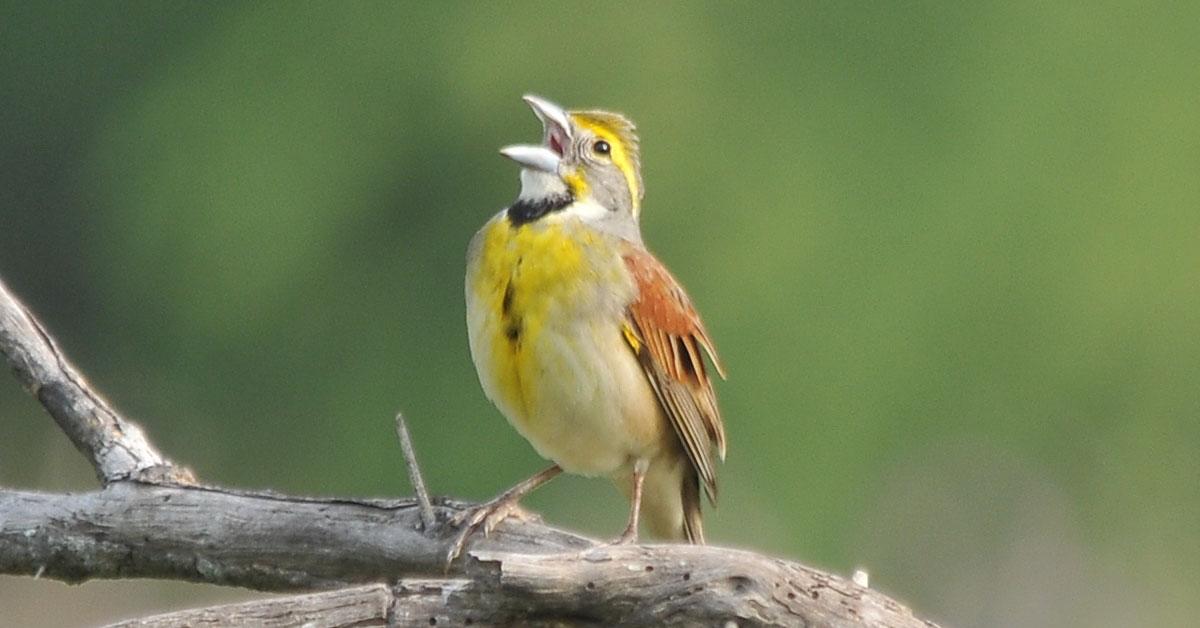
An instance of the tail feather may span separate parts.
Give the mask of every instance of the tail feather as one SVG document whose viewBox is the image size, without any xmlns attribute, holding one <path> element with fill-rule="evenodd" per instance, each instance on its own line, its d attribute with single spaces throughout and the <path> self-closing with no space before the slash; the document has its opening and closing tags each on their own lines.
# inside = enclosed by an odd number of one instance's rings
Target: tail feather
<svg viewBox="0 0 1200 628">
<path fill-rule="evenodd" d="M 682 481 L 681 491 L 683 518 L 683 528 L 685 536 L 690 543 L 700 545 L 705 545 L 702 521 L 701 501 L 699 489 L 699 480 L 695 472 L 684 474 Z"/>
</svg>

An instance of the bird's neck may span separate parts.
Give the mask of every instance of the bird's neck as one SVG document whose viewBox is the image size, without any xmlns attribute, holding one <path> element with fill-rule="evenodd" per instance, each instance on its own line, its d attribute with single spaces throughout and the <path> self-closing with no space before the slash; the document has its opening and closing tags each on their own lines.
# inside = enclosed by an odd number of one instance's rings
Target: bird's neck
<svg viewBox="0 0 1200 628">
<path fill-rule="evenodd" d="M 548 214 L 562 210 L 572 204 L 575 199 L 569 188 L 556 174 L 527 169 L 522 169 L 521 174 L 521 189 L 516 201 L 506 210 L 510 221 L 515 227 L 532 222 Z"/>
<path fill-rule="evenodd" d="M 517 201 L 539 202 L 549 198 L 560 198 L 566 196 L 571 196 L 571 191 L 561 177 L 556 174 L 523 168 L 520 175 L 521 186 Z"/>
</svg>

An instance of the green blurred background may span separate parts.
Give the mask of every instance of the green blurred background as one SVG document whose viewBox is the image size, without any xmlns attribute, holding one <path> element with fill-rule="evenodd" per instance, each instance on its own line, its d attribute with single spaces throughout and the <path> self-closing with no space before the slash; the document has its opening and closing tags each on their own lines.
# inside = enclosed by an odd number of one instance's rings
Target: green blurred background
<svg viewBox="0 0 1200 628">
<path fill-rule="evenodd" d="M 516 168 L 495 149 L 539 137 L 539 125 L 519 97 L 531 91 L 570 106 L 601 106 L 627 112 L 642 129 L 647 196 L 643 224 L 647 242 L 684 282 L 699 306 L 732 374 L 719 390 L 731 441 L 719 509 L 709 512 L 710 541 L 782 555 L 843 573 L 865 567 L 875 586 L 911 603 L 923 616 L 960 626 L 1183 625 L 1200 612 L 1194 581 L 1200 563 L 1200 4 L 1129 7 L 1124 3 L 888 4 L 532 4 L 36 3 L 5 1 L 0 12 L 0 275 L 38 313 L 91 380 L 168 452 L 210 482 L 310 494 L 397 495 L 409 493 L 390 418 L 406 411 L 433 491 L 472 499 L 489 496 L 544 464 L 481 394 L 466 344 L 462 284 L 466 241 L 517 192 Z M 181 584 L 117 582 L 76 587 L 0 577 L 0 624 L 84 624 L 255 594 Z M 32 489 L 85 490 L 95 486 L 90 470 L 34 402 L 11 381 L 0 385 L 0 485 Z M 555 482 L 528 501 L 551 522 L 607 537 L 620 530 L 626 506 L 606 482 L 570 478 Z"/>
</svg>

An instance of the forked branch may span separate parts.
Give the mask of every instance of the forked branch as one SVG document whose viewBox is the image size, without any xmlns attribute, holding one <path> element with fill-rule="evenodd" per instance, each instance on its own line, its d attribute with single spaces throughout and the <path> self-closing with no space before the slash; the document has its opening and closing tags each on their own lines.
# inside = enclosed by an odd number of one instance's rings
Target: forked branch
<svg viewBox="0 0 1200 628">
<path fill-rule="evenodd" d="M 74 582 L 97 578 L 166 578 L 277 591 L 327 590 L 321 593 L 185 612 L 130 623 L 143 626 L 190 624 L 251 625 L 448 625 L 469 624 L 576 625 L 712 625 L 931 626 L 888 597 L 849 580 L 787 561 L 736 550 L 681 545 L 611 546 L 533 522 L 504 521 L 489 538 L 473 537 L 464 558 L 447 567 L 443 561 L 458 531 L 447 521 L 472 504 L 427 498 L 404 423 L 398 416 L 397 428 L 419 500 L 371 500 L 307 498 L 197 486 L 191 473 L 161 456 L 135 424 L 120 415 L 87 385 L 34 316 L 0 282 L 0 349 L 18 377 L 93 464 L 104 490 L 70 495 L 0 490 L 0 573 L 39 576 Z"/>
<path fill-rule="evenodd" d="M 0 279 L 0 349 L 18 380 L 40 402 L 75 445 L 91 462 L 100 481 L 105 484 L 122 480 L 136 480 L 186 484 L 196 481 L 190 471 L 175 465 L 154 448 L 137 425 L 123 417 L 92 389 L 65 356 L 40 323 Z"/>
</svg>

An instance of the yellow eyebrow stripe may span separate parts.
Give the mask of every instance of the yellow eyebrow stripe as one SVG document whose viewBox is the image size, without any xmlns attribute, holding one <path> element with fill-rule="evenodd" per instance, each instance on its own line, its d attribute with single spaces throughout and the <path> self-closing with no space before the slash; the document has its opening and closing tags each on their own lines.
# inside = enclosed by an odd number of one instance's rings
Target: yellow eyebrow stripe
<svg viewBox="0 0 1200 628">
<path fill-rule="evenodd" d="M 611 148 L 610 157 L 626 179 L 631 196 L 633 210 L 636 214 L 640 207 L 640 190 L 635 165 L 622 137 L 614 133 L 604 125 L 583 116 L 576 115 L 574 120 L 579 126 L 589 131 L 601 139 L 609 143 Z"/>
</svg>

